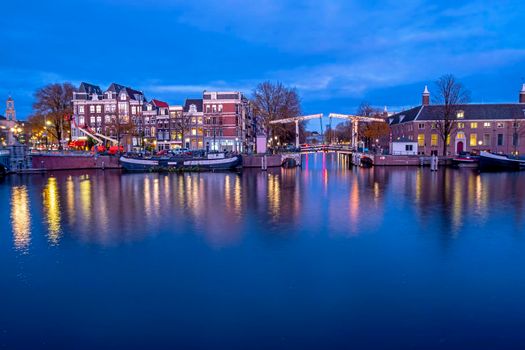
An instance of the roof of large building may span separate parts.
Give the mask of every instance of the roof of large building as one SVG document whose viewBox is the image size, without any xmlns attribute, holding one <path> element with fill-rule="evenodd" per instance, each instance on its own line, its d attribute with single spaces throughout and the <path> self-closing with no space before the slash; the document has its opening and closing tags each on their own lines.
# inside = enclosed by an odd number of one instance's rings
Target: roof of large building
<svg viewBox="0 0 525 350">
<path fill-rule="evenodd" d="M 93 94 L 102 95 L 102 91 L 100 87 L 96 85 L 84 82 L 80 83 L 79 92 L 89 94 L 89 95 Z"/>
<path fill-rule="evenodd" d="M 186 99 L 183 107 L 183 111 L 185 112 L 189 112 L 190 107 L 192 104 L 196 106 L 197 112 L 203 112 L 203 99 Z"/>
<path fill-rule="evenodd" d="M 457 112 L 462 112 L 463 116 L 456 120 L 504 120 L 525 119 L 525 104 L 516 104 L 464 104 L 455 106 Z M 431 121 L 443 119 L 443 115 L 444 105 L 422 105 L 390 116 L 387 120 L 390 125 L 399 124 L 415 121 Z"/>
<path fill-rule="evenodd" d="M 168 103 L 155 99 L 152 99 L 151 102 L 154 106 L 164 108 L 169 108 L 169 107 Z"/>
</svg>

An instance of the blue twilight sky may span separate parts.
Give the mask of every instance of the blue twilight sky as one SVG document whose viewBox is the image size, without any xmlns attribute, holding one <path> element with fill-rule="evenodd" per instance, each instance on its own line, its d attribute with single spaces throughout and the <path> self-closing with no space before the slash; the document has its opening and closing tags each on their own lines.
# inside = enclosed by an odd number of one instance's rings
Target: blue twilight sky
<svg viewBox="0 0 525 350">
<path fill-rule="evenodd" d="M 148 98 L 160 98 L 172 104 L 181 104 L 186 97 L 197 97 L 205 89 L 236 89 L 249 93 L 259 81 L 278 80 L 298 89 L 302 98 L 304 113 L 354 113 L 362 99 L 394 111 L 418 104 L 425 83 L 432 90 L 433 81 L 442 74 L 453 73 L 471 90 L 473 102 L 515 102 L 525 76 L 525 1 L 422 1 L 416 0 L 364 1 L 212 0 L 195 1 L 181 0 L 99 0 L 33 1 L 3 1 L 0 25 L 0 96 L 3 100 L 10 93 L 15 99 L 19 117 L 30 115 L 34 89 L 47 83 L 69 81 L 78 84 L 82 81 L 98 84 L 104 89 L 113 81 L 143 90 Z"/>
</svg>

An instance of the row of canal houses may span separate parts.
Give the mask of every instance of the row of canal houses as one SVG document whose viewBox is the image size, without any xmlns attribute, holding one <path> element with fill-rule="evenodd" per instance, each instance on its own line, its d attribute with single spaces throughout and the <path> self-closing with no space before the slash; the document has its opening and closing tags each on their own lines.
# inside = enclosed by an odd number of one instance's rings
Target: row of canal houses
<svg viewBox="0 0 525 350">
<path fill-rule="evenodd" d="M 71 124 L 72 141 L 80 142 L 87 139 L 89 134 L 96 135 L 104 135 L 114 140 L 119 140 L 126 150 L 137 150 L 146 149 L 167 150 L 181 148 L 215 150 L 238 152 L 248 152 L 254 149 L 256 136 L 258 132 L 256 120 L 248 99 L 239 91 L 204 91 L 201 98 L 186 99 L 183 105 L 172 105 L 157 99 L 148 100 L 143 92 L 129 87 L 113 83 L 104 91 L 97 85 L 82 82 L 73 97 L 73 114 Z"/>
</svg>

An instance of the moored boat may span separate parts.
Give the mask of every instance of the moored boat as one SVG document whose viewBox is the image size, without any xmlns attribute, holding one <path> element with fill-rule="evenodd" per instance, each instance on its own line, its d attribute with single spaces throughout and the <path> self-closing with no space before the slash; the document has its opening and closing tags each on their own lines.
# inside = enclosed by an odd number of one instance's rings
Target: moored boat
<svg viewBox="0 0 525 350">
<path fill-rule="evenodd" d="M 164 157 L 160 158 L 151 158 L 123 156 L 119 159 L 123 169 L 130 172 L 140 172 L 171 171 L 203 171 L 226 170 L 232 170 L 242 166 L 242 155 L 235 155 L 227 157 L 222 153 L 217 154 L 210 154 L 205 158 L 195 158 L 181 157 L 177 158 L 173 157 L 168 158 Z"/>
<path fill-rule="evenodd" d="M 468 154 L 462 154 L 452 159 L 452 165 L 456 167 L 463 168 L 477 168 L 479 165 L 479 157 Z"/>
<path fill-rule="evenodd" d="M 507 157 L 509 156 L 495 154 L 488 152 L 482 151 L 480 154 L 479 166 L 481 171 L 492 171 L 509 170 L 516 171 L 525 169 L 525 160 L 515 159 Z"/>
</svg>

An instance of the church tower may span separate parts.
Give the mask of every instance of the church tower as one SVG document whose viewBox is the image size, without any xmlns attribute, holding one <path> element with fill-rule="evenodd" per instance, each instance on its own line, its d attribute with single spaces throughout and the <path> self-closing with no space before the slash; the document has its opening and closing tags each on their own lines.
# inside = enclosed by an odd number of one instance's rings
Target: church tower
<svg viewBox="0 0 525 350">
<path fill-rule="evenodd" d="M 16 113 L 14 105 L 14 101 L 10 95 L 6 102 L 6 106 L 5 117 L 7 121 L 16 121 Z"/>
</svg>

